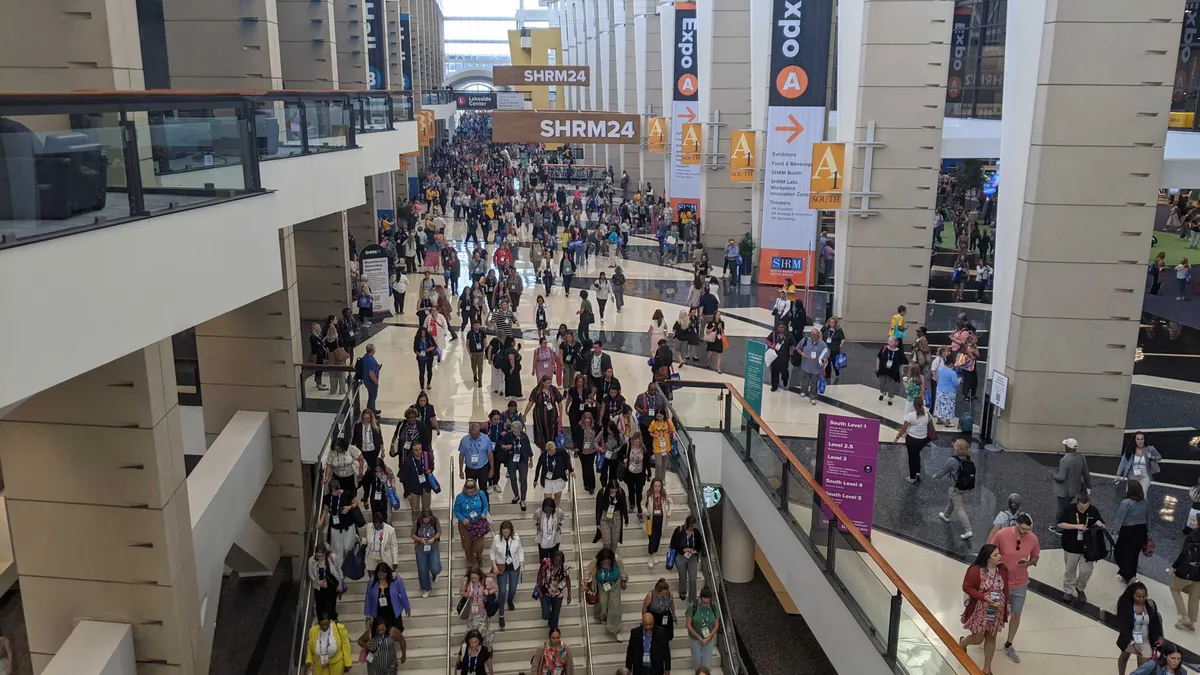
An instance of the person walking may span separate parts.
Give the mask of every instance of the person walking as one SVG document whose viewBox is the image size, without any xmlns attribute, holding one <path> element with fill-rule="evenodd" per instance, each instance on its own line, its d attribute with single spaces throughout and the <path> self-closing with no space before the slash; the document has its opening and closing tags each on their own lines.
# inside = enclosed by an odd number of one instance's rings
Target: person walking
<svg viewBox="0 0 1200 675">
<path fill-rule="evenodd" d="M 1148 496 L 1153 475 L 1159 472 L 1159 463 L 1162 458 L 1158 450 L 1152 445 L 1147 445 L 1144 433 L 1139 431 L 1134 433 L 1126 443 L 1116 474 L 1116 482 L 1133 480 L 1140 483 L 1144 494 Z"/>
<path fill-rule="evenodd" d="M 1131 654 L 1135 658 L 1138 669 L 1151 660 L 1154 647 L 1164 638 L 1162 620 L 1155 602 L 1148 597 L 1148 592 L 1144 584 L 1135 580 L 1126 587 L 1116 603 L 1116 616 L 1118 635 L 1116 643 L 1120 651 L 1117 662 L 1118 675 L 1124 675 Z"/>
<path fill-rule="evenodd" d="M 367 631 L 378 621 L 385 623 L 390 627 L 395 626 L 403 633 L 403 616 L 411 616 L 411 606 L 403 580 L 387 563 L 380 562 L 374 567 L 367 567 L 372 573 L 365 592 L 364 609 Z"/>
<path fill-rule="evenodd" d="M 716 373 L 722 374 L 721 365 L 725 342 L 725 325 L 720 312 L 714 308 L 712 316 L 705 324 L 704 332 L 707 352 L 705 363 L 706 368 L 710 367 L 713 355 L 716 354 Z M 712 297 L 711 293 L 707 293 L 701 298 Z"/>
<path fill-rule="evenodd" d="M 840 379 L 841 368 L 838 364 L 838 358 L 842 353 L 845 334 L 840 325 L 840 317 L 833 316 L 828 318 L 821 330 L 821 339 L 829 349 L 829 356 L 825 364 L 824 375 L 828 384 L 837 384 Z"/>
<path fill-rule="evenodd" d="M 473 379 L 476 388 L 482 387 L 487 336 L 478 319 L 472 321 L 471 331 L 466 334 L 466 338 Z"/>
<path fill-rule="evenodd" d="M 774 354 L 770 365 L 771 391 L 777 391 L 781 379 L 786 390 L 789 386 L 789 367 L 793 344 L 790 334 L 784 323 L 778 323 L 775 329 L 766 339 L 767 346 Z"/>
<path fill-rule="evenodd" d="M 561 631 L 557 629 L 551 629 L 547 639 L 542 646 L 536 649 L 531 659 L 532 675 L 575 675 L 574 658 L 569 647 L 562 639 Z"/>
<path fill-rule="evenodd" d="M 908 459 L 909 476 L 905 479 L 911 484 L 916 483 L 920 478 L 921 462 L 920 453 L 932 440 L 931 432 L 936 433 L 933 427 L 933 419 L 924 407 L 924 402 L 919 399 L 914 401 L 914 409 L 905 415 L 902 425 L 895 438 L 895 442 L 899 442 L 901 438 L 904 438 Z"/>
<path fill-rule="evenodd" d="M 954 482 L 948 490 L 949 502 L 944 511 L 938 513 L 939 518 L 948 523 L 953 515 L 957 515 L 964 529 L 964 533 L 960 535 L 960 539 L 967 540 L 973 536 L 969 518 L 963 505 L 963 496 L 974 490 L 976 483 L 976 466 L 970 455 L 967 440 L 959 439 L 954 442 L 954 453 L 934 476 L 935 480 L 950 476 Z"/>
<path fill-rule="evenodd" d="M 957 641 L 964 650 L 971 645 L 984 644 L 984 656 L 982 668 L 985 675 L 991 675 L 997 635 L 1009 619 L 1011 582 L 1010 571 L 1004 563 L 1000 550 L 994 544 L 985 544 L 980 550 L 973 564 L 968 567 L 962 582 L 962 591 L 967 597 L 966 607 L 961 617 L 963 627 L 970 633 Z"/>
<path fill-rule="evenodd" d="M 466 479 L 463 490 L 455 499 L 453 507 L 453 514 L 458 523 L 460 542 L 469 566 L 483 566 L 483 552 L 487 545 L 487 535 L 491 530 L 488 518 L 490 507 L 486 492 L 480 488 L 475 479 Z"/>
<path fill-rule="evenodd" d="M 1149 510 L 1141 484 L 1136 481 L 1128 481 L 1126 485 L 1126 497 L 1120 502 L 1109 530 L 1117 533 L 1114 551 L 1114 561 L 1118 567 L 1118 580 L 1125 584 L 1129 584 L 1136 578 L 1139 559 L 1149 540 L 1148 534 Z"/>
<path fill-rule="evenodd" d="M 704 586 L 685 612 L 686 628 L 688 633 L 693 667 L 704 668 L 712 666 L 716 635 L 720 627 L 720 610 L 716 603 L 713 592 L 710 587 Z"/>
<path fill-rule="evenodd" d="M 900 390 L 900 382 L 902 369 L 908 362 L 898 339 L 894 335 L 888 337 L 887 343 L 880 349 L 876 359 L 876 374 L 878 378 L 879 390 L 879 401 L 883 401 L 886 394 L 888 406 L 892 405 L 894 397 Z"/>
<path fill-rule="evenodd" d="M 670 640 L 664 627 L 656 625 L 654 615 L 644 611 L 641 624 L 631 631 L 626 651 L 625 666 L 634 675 L 668 675 L 671 670 L 671 659 Z"/>
<path fill-rule="evenodd" d="M 675 552 L 675 566 L 678 573 L 679 587 L 679 596 L 681 600 L 696 599 L 696 583 L 700 554 L 704 547 L 702 534 L 696 529 L 696 518 L 689 514 L 686 518 L 684 523 L 677 528 L 672 535 L 669 547 Z"/>
<path fill-rule="evenodd" d="M 459 475 L 460 479 L 470 478 L 475 480 L 484 489 L 496 475 L 496 465 L 494 459 L 494 445 L 489 437 L 481 433 L 480 423 L 472 422 L 469 426 L 469 433 L 461 439 L 458 447 L 459 459 Z"/>
<path fill-rule="evenodd" d="M 1200 529 L 1193 529 L 1187 536 L 1171 568 L 1172 573 L 1170 587 L 1178 617 L 1175 628 L 1195 632 L 1198 610 L 1200 606 Z M 1183 597 L 1185 593 L 1187 597 L 1186 607 Z"/>
<path fill-rule="evenodd" d="M 416 357 L 418 372 L 419 389 L 424 390 L 430 388 L 432 381 L 434 359 L 438 356 L 439 349 L 435 341 L 423 326 L 417 329 L 413 342 L 413 351 Z"/>
<path fill-rule="evenodd" d="M 372 410 L 364 409 L 361 414 L 360 419 L 354 426 L 351 438 L 351 446 L 359 449 L 363 460 L 363 472 L 373 472 L 382 455 L 383 443 L 383 435 L 375 414 Z M 366 491 L 368 482 L 364 475 L 364 492 Z"/>
<path fill-rule="evenodd" d="M 403 634 L 398 628 L 389 625 L 384 621 L 376 620 L 368 633 L 364 633 L 359 639 L 357 643 L 361 650 L 366 653 L 367 669 L 367 675 L 397 675 L 400 665 L 407 661 L 406 644 Z"/>
<path fill-rule="evenodd" d="M 595 519 L 597 529 L 593 543 L 599 541 L 604 548 L 616 550 L 619 544 L 623 542 L 623 529 L 629 522 L 628 500 L 625 492 L 620 486 L 616 479 L 612 477 L 601 491 L 596 500 L 596 510 Z"/>
<path fill-rule="evenodd" d="M 1057 471 L 1051 474 L 1054 484 L 1054 493 L 1057 504 L 1057 512 L 1062 513 L 1066 510 L 1072 497 L 1090 491 L 1092 485 L 1091 476 L 1085 456 L 1078 452 L 1078 441 L 1073 438 L 1066 438 L 1062 443 L 1064 454 L 1060 459 Z"/>
<path fill-rule="evenodd" d="M 1088 536 L 1103 535 L 1101 531 L 1106 527 L 1099 511 L 1095 506 L 1090 504 L 1090 498 L 1087 492 L 1082 492 L 1058 516 L 1057 520 L 1059 532 L 1062 536 L 1062 547 L 1064 554 L 1064 575 L 1063 580 L 1064 602 L 1071 604 L 1077 602 L 1086 603 L 1086 587 L 1094 569 L 1095 560 L 1088 559 L 1085 541 Z"/>
<path fill-rule="evenodd" d="M 363 533 L 363 539 L 365 543 L 365 568 L 372 571 L 382 563 L 393 569 L 399 564 L 399 545 L 396 533 L 392 525 L 387 522 L 387 514 L 383 511 L 372 511 L 372 522 L 368 523 Z"/>
<path fill-rule="evenodd" d="M 811 405 L 817 405 L 818 381 L 823 375 L 830 356 L 830 350 L 821 337 L 821 330 L 814 327 L 809 331 L 809 335 L 803 339 L 792 349 L 792 363 L 799 366 L 800 383 L 799 394 L 808 397 Z M 798 357 L 799 363 L 795 363 Z"/>
<path fill-rule="evenodd" d="M 593 615 L 597 621 L 605 625 L 606 630 L 613 636 L 619 638 L 621 634 L 622 592 L 627 589 L 628 579 L 628 571 L 620 556 L 615 553 L 613 548 L 604 546 L 589 564 L 584 575 L 582 591 L 586 594 L 597 599 Z"/>
<path fill-rule="evenodd" d="M 939 355 L 934 358 L 931 368 L 932 376 L 936 384 L 933 395 L 934 399 L 933 418 L 936 426 L 951 426 L 956 416 L 957 396 L 960 381 L 960 377 L 948 360 L 950 356 L 950 348 L 942 346 L 939 350 Z"/>
<path fill-rule="evenodd" d="M 644 598 L 642 611 L 653 615 L 655 625 L 664 628 L 668 642 L 674 638 L 674 629 L 677 622 L 675 613 L 674 602 L 669 584 L 664 578 L 660 578 Z"/>
<path fill-rule="evenodd" d="M 612 291 L 611 285 L 605 272 L 601 271 L 598 279 L 593 285 L 595 291 L 596 299 L 599 311 L 599 321 L 602 326 L 604 323 L 604 316 L 607 303 Z"/>
<path fill-rule="evenodd" d="M 908 326 L 905 322 L 905 317 L 907 310 L 907 306 L 901 305 L 897 307 L 897 313 L 892 316 L 890 324 L 889 337 L 894 338 L 899 349 L 903 350 L 903 340 L 907 333 Z"/>
<path fill-rule="evenodd" d="M 341 675 L 354 664 L 348 632 L 345 625 L 336 621 L 336 612 L 318 612 L 318 623 L 309 629 L 305 652 L 305 659 L 309 675 Z"/>
<path fill-rule="evenodd" d="M 562 529 L 565 519 L 565 515 L 552 498 L 547 497 L 543 500 L 541 508 L 535 517 L 535 528 L 538 551 L 538 562 L 543 561 L 550 557 L 553 553 L 559 550 L 562 534 Z"/>
<path fill-rule="evenodd" d="M 1008 605 L 1011 619 L 1004 648 L 1005 655 L 1014 663 L 1020 663 L 1020 658 L 1013 645 L 1019 626 L 1022 612 L 1028 590 L 1029 578 L 1028 568 L 1036 565 L 1040 557 L 1040 545 L 1036 535 L 1032 531 L 1033 527 L 1032 518 L 1022 513 L 1014 527 L 1003 529 L 995 535 L 993 542 L 998 549 L 1008 573 L 1006 584 L 1008 595 Z"/>
<path fill-rule="evenodd" d="M 532 451 L 532 444 L 525 431 L 524 423 L 519 419 L 514 419 L 509 423 L 509 427 L 501 436 L 501 448 L 508 457 L 507 467 L 510 487 L 513 493 L 511 503 L 520 505 L 522 511 L 527 511 L 526 502 L 528 491 L 528 482 L 529 470 L 533 456 Z"/>
<path fill-rule="evenodd" d="M 440 554 L 440 541 L 442 533 L 439 521 L 429 508 L 424 508 L 414 520 L 410 536 L 414 544 L 414 550 L 417 564 L 419 585 L 422 598 L 429 597 L 433 589 L 433 585 L 442 571 L 442 564 Z"/>
<path fill-rule="evenodd" d="M 1178 295 L 1173 299 L 1183 301 L 1188 300 L 1187 296 L 1187 287 L 1191 280 L 1190 269 L 1190 264 L 1187 257 L 1182 257 L 1179 264 L 1174 267 L 1178 290 Z M 1200 238 L 1200 221 L 1194 221 L 1193 225 L 1196 229 L 1192 232 L 1192 242 Z M 1190 246 L 1190 248 L 1196 248 L 1196 246 Z"/>
<path fill-rule="evenodd" d="M 1173 644 L 1164 641 L 1157 648 L 1157 656 L 1136 669 L 1131 675 L 1187 675 L 1190 671 L 1183 663 L 1181 650 Z"/>
<path fill-rule="evenodd" d="M 378 415 L 383 413 L 377 406 L 377 398 L 380 379 L 381 365 L 375 357 L 376 349 L 374 343 L 365 345 L 365 354 L 359 361 L 359 365 L 357 369 L 361 374 L 360 378 L 367 390 L 368 396 L 366 404 L 367 409 L 373 410 Z"/>
<path fill-rule="evenodd" d="M 986 540 L 991 543 L 996 533 L 1001 529 L 1008 527 L 1013 527 L 1016 523 L 1017 519 L 1024 511 L 1021 510 L 1021 495 L 1018 493 L 1010 493 L 1007 502 L 1007 508 L 999 512 L 993 520 L 993 525 Z"/>
<path fill-rule="evenodd" d="M 495 636 L 490 629 L 490 618 L 487 606 L 489 602 L 495 602 L 498 595 L 498 587 L 492 576 L 484 572 L 481 567 L 468 561 L 469 566 L 459 590 L 460 604 L 464 600 L 459 616 L 465 619 L 468 633 L 475 632 L 481 635 L 484 646 L 491 647 Z"/>
<path fill-rule="evenodd" d="M 660 546 L 661 538 L 665 522 L 669 522 L 672 504 L 672 500 L 666 492 L 662 479 L 656 477 L 651 481 L 644 500 L 643 509 L 647 519 L 648 550 L 649 558 L 647 565 L 652 569 L 657 563 L 656 555 Z"/>
<path fill-rule="evenodd" d="M 307 562 L 308 575 L 313 588 L 314 608 L 317 614 L 336 612 L 336 605 L 342 594 L 341 587 L 344 577 L 341 567 L 341 561 L 333 559 L 324 541 L 318 541 L 314 548 L 314 552 Z"/>
<path fill-rule="evenodd" d="M 569 476 L 575 475 L 570 456 L 567 452 L 560 450 L 554 441 L 546 443 L 543 453 L 539 456 L 535 467 L 534 482 L 542 487 L 544 498 L 551 499 L 556 506 L 561 502 L 561 497 L 567 486 Z"/>
<path fill-rule="evenodd" d="M 516 611 L 515 602 L 517 587 L 520 582 L 524 553 L 520 538 L 515 532 L 512 522 L 506 520 L 501 523 L 499 530 L 493 537 L 490 552 L 492 562 L 491 571 L 495 578 L 498 589 L 499 617 L 499 627 L 505 629 L 505 609 Z"/>
<path fill-rule="evenodd" d="M 556 548 L 540 563 L 537 581 L 538 598 L 541 604 L 542 619 L 547 621 L 550 629 L 556 631 L 559 627 L 559 620 L 564 599 L 566 604 L 571 604 L 572 585 L 569 574 L 569 569 L 565 564 L 564 553 Z"/>
</svg>

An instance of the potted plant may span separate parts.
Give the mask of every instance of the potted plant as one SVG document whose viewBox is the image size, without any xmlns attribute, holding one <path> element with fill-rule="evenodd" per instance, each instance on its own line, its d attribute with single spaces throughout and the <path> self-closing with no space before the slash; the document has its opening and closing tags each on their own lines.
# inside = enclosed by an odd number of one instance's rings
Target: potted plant
<svg viewBox="0 0 1200 675">
<path fill-rule="evenodd" d="M 741 257 L 741 263 L 739 273 L 741 285 L 750 285 L 751 281 L 751 276 L 753 255 L 757 247 L 757 242 L 753 238 L 751 232 L 746 232 L 738 243 L 739 256 Z"/>
</svg>

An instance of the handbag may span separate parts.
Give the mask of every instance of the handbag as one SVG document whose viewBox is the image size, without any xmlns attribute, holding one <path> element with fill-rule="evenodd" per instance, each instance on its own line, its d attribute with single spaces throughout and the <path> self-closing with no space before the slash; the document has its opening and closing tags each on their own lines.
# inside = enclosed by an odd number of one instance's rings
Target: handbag
<svg viewBox="0 0 1200 675">
<path fill-rule="evenodd" d="M 673 548 L 669 548 L 667 552 L 666 561 L 666 568 L 668 571 L 674 569 L 676 560 L 677 553 Z"/>
<path fill-rule="evenodd" d="M 472 540 L 478 540 L 486 536 L 490 533 L 490 522 L 485 518 L 481 518 L 473 522 L 469 522 L 465 527 Z"/>
<path fill-rule="evenodd" d="M 729 343 L 726 335 L 722 334 L 720 339 L 723 347 L 723 349 L 729 349 Z"/>
<path fill-rule="evenodd" d="M 842 353 L 838 353 L 834 359 L 834 365 L 836 370 L 842 370 L 846 368 L 848 360 L 846 354 Z"/>
<path fill-rule="evenodd" d="M 363 579 L 365 575 L 365 547 L 360 543 L 356 543 L 352 549 L 347 555 L 346 559 L 342 564 L 342 569 L 344 577 L 357 581 Z"/>
<path fill-rule="evenodd" d="M 717 337 L 717 332 L 714 330 L 706 330 L 704 336 L 704 341 L 711 343 L 716 341 Z"/>
<path fill-rule="evenodd" d="M 1142 554 L 1146 557 L 1151 557 L 1154 555 L 1156 548 L 1156 541 L 1152 537 L 1148 537 L 1142 548 Z"/>
<path fill-rule="evenodd" d="M 678 458 L 680 454 L 679 443 L 677 439 L 672 439 L 671 444 L 670 456 L 674 458 Z"/>
<path fill-rule="evenodd" d="M 361 508 L 357 507 L 350 510 L 350 515 L 354 523 L 357 528 L 362 528 L 366 527 L 366 520 Z"/>
<path fill-rule="evenodd" d="M 341 347 L 337 347 L 333 352 L 332 357 L 335 363 L 344 363 L 349 360 L 350 356 L 347 350 Z"/>
<path fill-rule="evenodd" d="M 931 416 L 927 415 L 928 422 L 927 423 L 927 440 L 931 442 L 939 440 L 940 436 L 936 429 Z"/>
<path fill-rule="evenodd" d="M 456 613 L 460 619 L 465 620 L 469 617 L 469 611 L 467 608 L 467 597 L 461 597 L 456 608 Z"/>
<path fill-rule="evenodd" d="M 597 591 L 593 590 L 589 587 L 585 594 L 585 600 L 588 605 L 597 605 L 599 601 L 599 596 Z"/>
<path fill-rule="evenodd" d="M 607 461 L 604 453 L 598 453 L 596 457 L 596 462 L 595 467 L 597 471 L 601 471 Z"/>
<path fill-rule="evenodd" d="M 441 491 L 441 487 L 434 474 L 430 472 L 426 474 L 427 482 L 431 489 L 434 494 L 440 494 Z"/>
<path fill-rule="evenodd" d="M 565 438 L 563 432 L 560 431 L 555 438 L 555 444 L 557 448 L 565 448 Z"/>
<path fill-rule="evenodd" d="M 389 504 L 392 510 L 398 510 L 400 507 L 400 500 L 395 488 L 389 485 L 385 490 Z"/>
<path fill-rule="evenodd" d="M 497 594 L 485 595 L 484 604 L 484 608 L 489 618 L 495 616 L 499 609 L 499 600 Z"/>
<path fill-rule="evenodd" d="M 823 375 L 818 377 L 817 386 L 817 393 L 822 396 L 826 390 L 826 380 Z"/>
</svg>

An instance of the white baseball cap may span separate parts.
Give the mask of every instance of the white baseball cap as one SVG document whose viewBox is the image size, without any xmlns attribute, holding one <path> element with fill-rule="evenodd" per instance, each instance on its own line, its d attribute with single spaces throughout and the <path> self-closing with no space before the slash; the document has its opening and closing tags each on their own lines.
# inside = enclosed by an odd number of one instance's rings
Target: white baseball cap
<svg viewBox="0 0 1200 675">
<path fill-rule="evenodd" d="M 1062 444 L 1066 447 L 1072 449 L 1078 449 L 1078 441 L 1073 438 L 1068 438 L 1064 440 L 1063 439 Z"/>
</svg>

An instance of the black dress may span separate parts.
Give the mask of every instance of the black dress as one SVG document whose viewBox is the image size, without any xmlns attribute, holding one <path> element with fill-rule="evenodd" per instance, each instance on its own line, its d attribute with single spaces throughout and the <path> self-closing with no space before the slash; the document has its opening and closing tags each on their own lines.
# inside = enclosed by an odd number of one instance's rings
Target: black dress
<svg viewBox="0 0 1200 675">
<path fill-rule="evenodd" d="M 521 384 L 521 355 L 513 348 L 506 348 L 500 355 L 501 361 L 503 365 L 501 369 L 505 377 L 505 390 L 504 395 L 510 397 L 522 397 Z M 510 354 L 513 358 L 512 361 L 515 362 L 515 366 L 510 367 L 509 362 Z"/>
<path fill-rule="evenodd" d="M 706 348 L 707 352 L 718 353 L 723 353 L 724 347 L 722 339 L 723 339 L 725 329 L 723 321 L 710 322 L 706 328 L 706 332 L 714 330 L 718 333 L 715 340 L 706 343 Z"/>
</svg>

